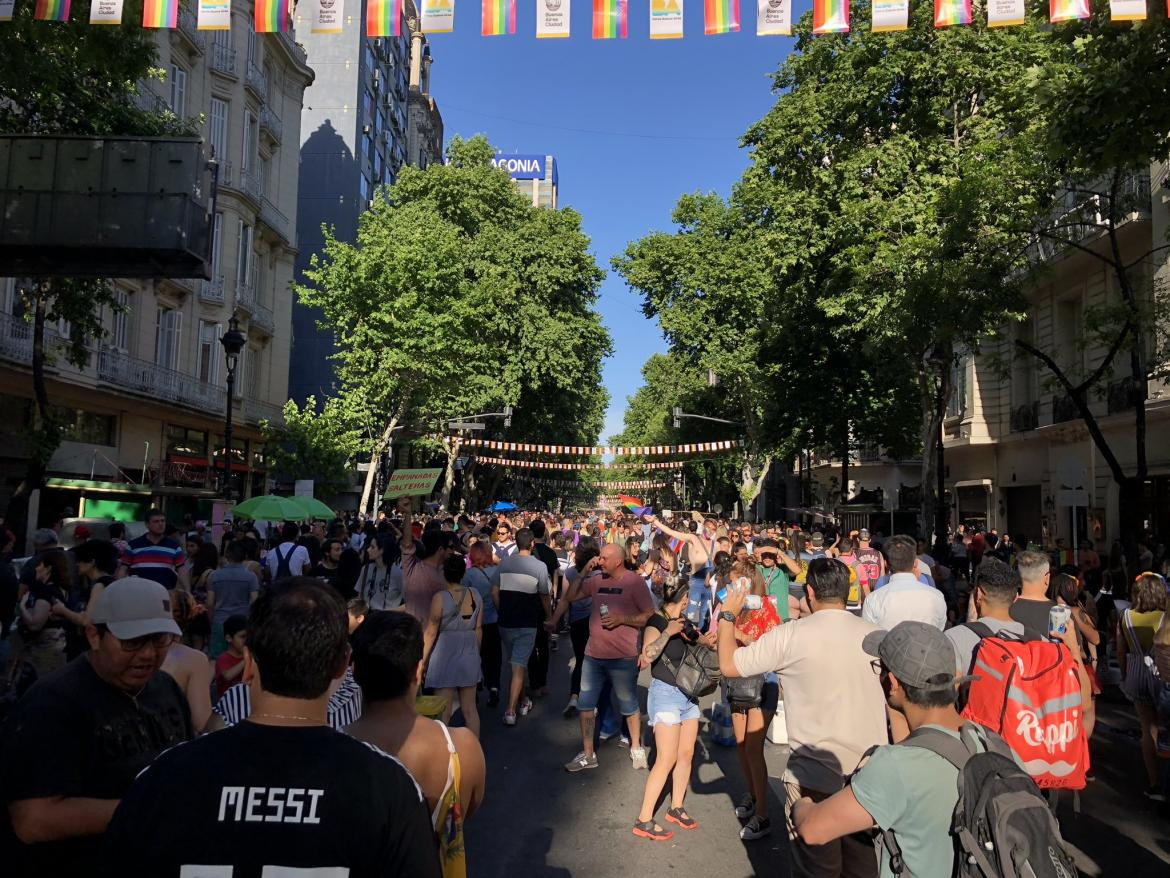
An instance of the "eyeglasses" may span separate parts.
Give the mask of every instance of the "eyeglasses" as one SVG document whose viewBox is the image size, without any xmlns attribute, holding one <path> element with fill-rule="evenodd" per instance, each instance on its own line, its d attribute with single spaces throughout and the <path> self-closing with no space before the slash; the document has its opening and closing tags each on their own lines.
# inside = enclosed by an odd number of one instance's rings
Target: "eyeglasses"
<svg viewBox="0 0 1170 878">
<path fill-rule="evenodd" d="M 880 676 L 887 671 L 881 659 L 873 659 L 870 663 L 871 668 L 876 676 Z"/>
<path fill-rule="evenodd" d="M 496 531 L 496 534 L 501 535 L 506 535 L 510 533 L 511 532 L 505 529 L 500 529 Z"/>
<path fill-rule="evenodd" d="M 148 645 L 157 650 L 164 650 L 169 648 L 177 639 L 176 635 L 169 633 L 160 633 L 145 635 L 140 637 L 129 639 L 118 638 L 110 632 L 113 637 L 118 641 L 123 651 L 129 653 L 136 653 Z"/>
</svg>

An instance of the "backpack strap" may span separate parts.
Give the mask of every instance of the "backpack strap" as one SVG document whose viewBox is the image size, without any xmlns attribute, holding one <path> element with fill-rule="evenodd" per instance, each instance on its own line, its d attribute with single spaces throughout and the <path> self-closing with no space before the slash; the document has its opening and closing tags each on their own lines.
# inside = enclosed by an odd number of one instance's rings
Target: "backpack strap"
<svg viewBox="0 0 1170 878">
<path fill-rule="evenodd" d="M 898 746 L 909 746 L 927 750 L 945 759 L 960 772 L 972 754 L 961 739 L 957 739 L 939 729 L 924 726 L 917 729 L 904 740 L 899 742 Z"/>
<path fill-rule="evenodd" d="M 981 639 L 993 636 L 994 631 L 985 623 L 976 621 L 966 623 L 962 626 L 976 634 Z"/>
</svg>

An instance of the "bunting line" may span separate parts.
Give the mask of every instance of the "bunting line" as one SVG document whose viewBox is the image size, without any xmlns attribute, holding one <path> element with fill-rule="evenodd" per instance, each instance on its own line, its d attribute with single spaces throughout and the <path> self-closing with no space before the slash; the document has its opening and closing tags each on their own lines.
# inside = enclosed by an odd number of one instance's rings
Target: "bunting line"
<svg viewBox="0 0 1170 878">
<path fill-rule="evenodd" d="M 477 456 L 477 462 L 483 464 L 493 464 L 519 468 L 570 471 L 602 470 L 613 469 L 680 469 L 688 462 L 684 461 L 655 462 L 626 464 L 614 463 L 610 464 L 598 463 L 563 463 L 547 461 L 534 461 L 503 458 Z"/>
<path fill-rule="evenodd" d="M 655 457 L 733 450 L 744 446 L 743 440 L 725 440 L 673 445 L 633 446 L 577 446 L 510 442 L 449 436 L 447 442 L 457 442 L 463 448 L 483 448 L 491 450 L 556 455 L 587 456 L 609 455 L 617 457 L 628 456 Z"/>
<path fill-rule="evenodd" d="M 579 489 L 584 492 L 588 492 L 612 490 L 633 490 L 663 488 L 669 487 L 669 483 L 661 481 L 649 480 L 619 481 L 583 482 L 564 479 L 552 479 L 523 476 L 517 480 L 526 485 L 534 485 L 544 487 L 571 489 Z"/>
</svg>

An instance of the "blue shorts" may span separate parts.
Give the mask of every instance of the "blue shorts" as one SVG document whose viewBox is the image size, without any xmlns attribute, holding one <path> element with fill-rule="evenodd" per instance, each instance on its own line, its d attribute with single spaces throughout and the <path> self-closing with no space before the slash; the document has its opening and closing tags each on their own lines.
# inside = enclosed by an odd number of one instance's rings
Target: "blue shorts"
<svg viewBox="0 0 1170 878">
<path fill-rule="evenodd" d="M 610 682 L 620 713 L 624 716 L 631 716 L 639 713 L 640 709 L 637 694 L 637 682 L 638 670 L 636 657 L 617 659 L 597 659 L 586 655 L 583 660 L 580 693 L 578 699 L 578 709 L 582 711 L 591 711 L 596 710 L 606 678 Z"/>
<path fill-rule="evenodd" d="M 690 581 L 688 597 L 688 604 L 684 614 L 702 628 L 706 628 L 711 608 L 712 592 L 704 577 L 697 577 L 693 576 Z"/>
<path fill-rule="evenodd" d="M 652 679 L 648 696 L 648 705 L 649 725 L 661 724 L 667 726 L 678 725 L 689 720 L 697 720 L 701 717 L 698 704 L 690 700 L 676 687 L 657 679 Z"/>
<path fill-rule="evenodd" d="M 536 628 L 509 628 L 500 626 L 498 630 L 501 642 L 503 658 L 511 664 L 526 668 L 535 646 Z"/>
</svg>

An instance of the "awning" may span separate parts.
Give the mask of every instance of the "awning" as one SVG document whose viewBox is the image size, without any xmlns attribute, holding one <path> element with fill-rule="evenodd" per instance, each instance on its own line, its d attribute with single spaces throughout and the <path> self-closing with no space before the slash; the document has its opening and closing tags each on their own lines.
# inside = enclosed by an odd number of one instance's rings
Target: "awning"
<svg viewBox="0 0 1170 878">
<path fill-rule="evenodd" d="M 152 486 L 123 483 L 115 483 L 85 479 L 49 478 L 46 482 L 46 487 L 59 489 L 83 491 L 89 493 L 110 493 L 149 496 L 153 494 Z"/>
</svg>

